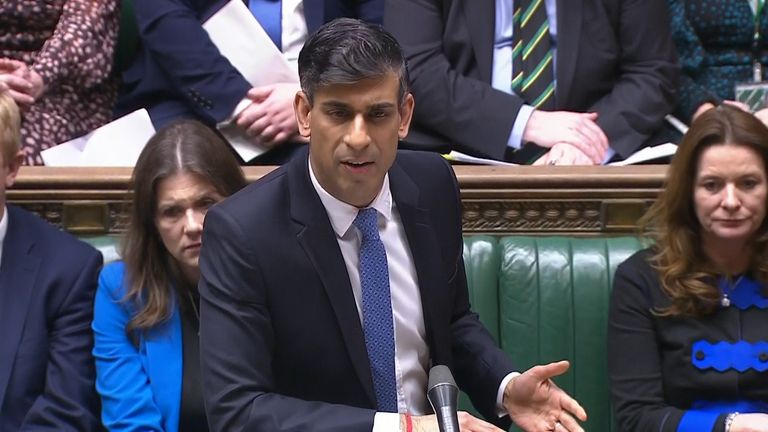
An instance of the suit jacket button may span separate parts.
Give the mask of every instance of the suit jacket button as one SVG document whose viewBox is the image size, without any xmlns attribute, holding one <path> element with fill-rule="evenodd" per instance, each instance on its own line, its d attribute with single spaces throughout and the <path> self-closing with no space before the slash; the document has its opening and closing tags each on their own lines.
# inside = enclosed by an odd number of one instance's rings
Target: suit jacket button
<svg viewBox="0 0 768 432">
<path fill-rule="evenodd" d="M 766 363 L 764 362 L 768 362 L 768 352 L 761 352 L 758 357 L 760 361 L 761 362 Z"/>
<path fill-rule="evenodd" d="M 705 356 L 704 352 L 700 350 L 698 351 L 696 351 L 695 356 L 696 360 L 700 361 L 704 360 Z"/>
</svg>

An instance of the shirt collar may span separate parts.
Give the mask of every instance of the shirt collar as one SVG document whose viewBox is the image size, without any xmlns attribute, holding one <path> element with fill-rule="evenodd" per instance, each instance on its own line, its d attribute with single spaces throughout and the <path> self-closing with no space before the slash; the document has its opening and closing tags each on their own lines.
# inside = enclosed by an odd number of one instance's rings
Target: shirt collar
<svg viewBox="0 0 768 432">
<path fill-rule="evenodd" d="M 331 224 L 337 236 L 342 237 L 346 234 L 352 224 L 358 213 L 359 209 L 338 199 L 330 194 L 321 186 L 315 175 L 311 163 L 307 160 L 311 182 L 328 214 Z M 388 172 L 385 176 L 381 189 L 376 197 L 368 207 L 375 208 L 386 220 L 390 220 L 392 216 L 392 201 L 388 175 Z"/>
</svg>

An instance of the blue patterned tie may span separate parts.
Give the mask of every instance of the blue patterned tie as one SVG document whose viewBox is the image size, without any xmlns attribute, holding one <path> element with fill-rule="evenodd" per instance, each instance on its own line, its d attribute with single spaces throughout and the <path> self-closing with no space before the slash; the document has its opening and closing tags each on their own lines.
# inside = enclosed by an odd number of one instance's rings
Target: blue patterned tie
<svg viewBox="0 0 768 432">
<path fill-rule="evenodd" d="M 254 16 L 276 46 L 282 51 L 282 43 L 281 39 L 282 27 L 282 4 L 281 0 L 249 0 L 249 8 Z"/>
<path fill-rule="evenodd" d="M 362 291 L 363 327 L 379 412 L 397 412 L 397 403 L 395 369 L 395 353 L 394 330 L 386 252 L 378 233 L 377 218 L 377 210 L 373 208 L 360 209 L 353 223 L 361 231 L 361 236 L 359 272 Z"/>
</svg>

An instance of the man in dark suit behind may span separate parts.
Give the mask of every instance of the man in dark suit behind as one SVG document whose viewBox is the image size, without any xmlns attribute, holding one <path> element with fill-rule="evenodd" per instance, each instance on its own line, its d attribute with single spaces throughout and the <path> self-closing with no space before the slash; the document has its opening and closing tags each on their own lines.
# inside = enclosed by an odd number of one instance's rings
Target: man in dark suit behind
<svg viewBox="0 0 768 432">
<path fill-rule="evenodd" d="M 232 120 L 256 142 L 268 147 L 289 147 L 280 144 L 299 140 L 292 110 L 293 97 L 299 86 L 294 83 L 276 83 L 253 88 L 246 80 L 219 51 L 201 25 L 225 4 L 227 0 L 133 0 L 141 43 L 136 57 L 122 74 L 123 84 L 115 111 L 119 116 L 141 108 L 147 108 L 156 129 L 177 118 L 191 118 L 199 120 L 212 127 Z M 320 25 L 337 17 L 348 16 L 379 23 L 383 20 L 383 0 L 245 0 L 246 5 L 254 9 L 263 4 L 269 9 L 275 7 L 275 16 L 260 17 L 254 12 L 264 29 L 273 30 L 274 43 L 291 66 L 295 66 L 296 57 L 308 34 L 314 32 Z M 260 159 L 261 163 L 276 163 L 282 160 L 280 154 L 288 154 L 288 149 L 282 148 L 275 152 L 269 152 Z M 269 48 L 257 45 L 254 40 L 253 51 Z"/>
<path fill-rule="evenodd" d="M 676 53 L 671 39 L 665 1 L 659 0 L 387 0 L 385 11 L 385 27 L 402 43 L 410 67 L 413 93 L 419 103 L 414 114 L 414 124 L 407 143 L 418 149 L 440 151 L 454 150 L 499 160 L 510 159 L 520 163 L 531 162 L 528 157 L 542 152 L 516 151 L 531 142 L 550 152 L 538 163 L 565 164 L 600 164 L 615 154 L 625 158 L 645 145 L 659 143 L 664 139 L 656 135 L 675 105 L 679 74 Z M 524 33 L 515 23 L 518 9 L 524 18 L 532 8 L 544 9 L 542 18 L 548 24 L 541 39 L 550 46 L 552 68 L 548 78 L 554 85 L 552 96 L 539 110 L 514 84 L 516 47 Z"/>
<path fill-rule="evenodd" d="M 94 343 L 90 326 L 92 318 L 92 302 L 102 258 L 98 251 L 51 226 L 36 216 L 6 203 L 5 189 L 13 184 L 23 158 L 19 148 L 19 112 L 11 97 L 0 92 L 0 230 L 0 432 L 31 431 L 65 431 L 76 432 L 100 430 L 98 399 L 94 385 L 94 366 L 90 352 Z"/>
<path fill-rule="evenodd" d="M 311 141 L 307 152 L 212 209 L 206 216 L 201 264 L 201 356 L 205 405 L 212 431 L 382 431 L 413 430 L 438 431 L 426 398 L 427 373 L 431 365 L 448 365 L 477 408 L 490 420 L 502 424 L 512 420 L 529 431 L 582 431 L 576 419 L 586 418 L 582 408 L 548 379 L 568 369 L 567 361 L 536 367 L 520 375 L 470 309 L 463 263 L 459 192 L 452 169 L 440 156 L 428 153 L 397 151 L 398 139 L 406 137 L 414 105 L 402 54 L 396 40 L 380 28 L 349 19 L 339 19 L 323 27 L 309 39 L 298 58 L 302 89 L 294 98 L 299 131 Z M 492 425 L 463 412 L 460 417 L 464 431 L 499 431 Z"/>
</svg>

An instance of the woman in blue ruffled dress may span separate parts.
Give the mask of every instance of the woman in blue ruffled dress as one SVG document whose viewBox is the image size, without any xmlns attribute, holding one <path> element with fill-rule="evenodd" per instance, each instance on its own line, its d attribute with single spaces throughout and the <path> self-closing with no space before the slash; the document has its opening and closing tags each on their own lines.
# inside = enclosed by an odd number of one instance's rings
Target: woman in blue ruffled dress
<svg viewBox="0 0 768 432">
<path fill-rule="evenodd" d="M 653 245 L 635 254 L 619 266 L 614 281 L 608 328 L 608 361 L 612 398 L 618 430 L 625 432 L 669 431 L 722 432 L 768 431 L 768 235 L 766 215 L 768 191 L 768 128 L 753 116 L 737 108 L 722 105 L 704 113 L 692 124 L 669 168 L 665 187 L 643 221 Z"/>
</svg>

